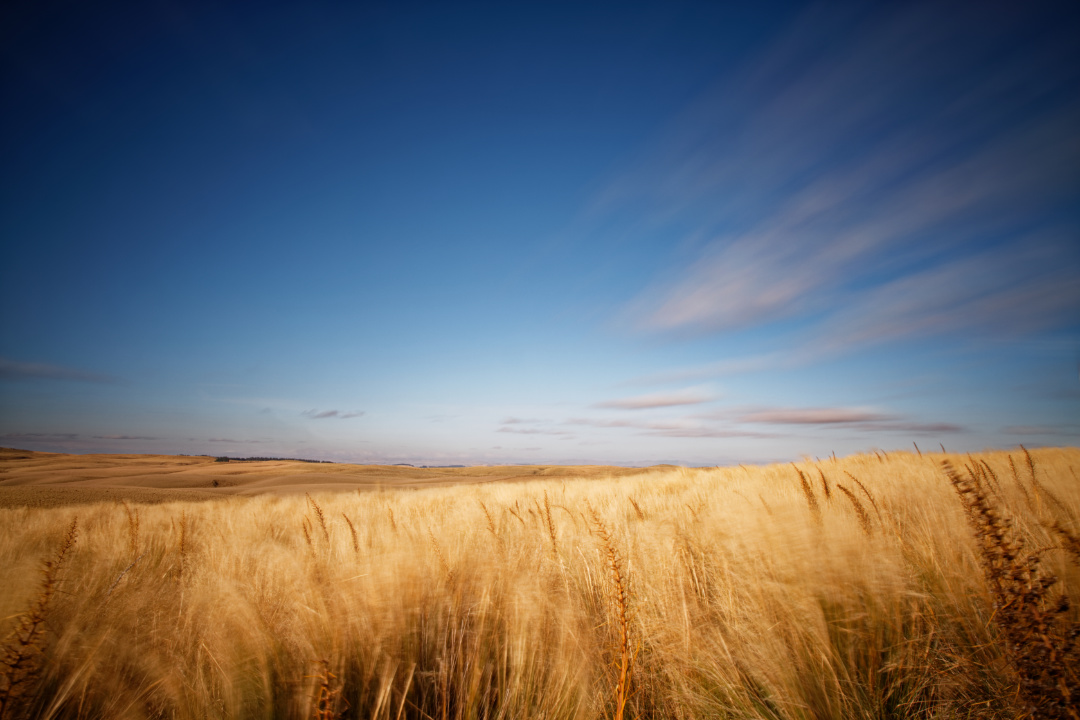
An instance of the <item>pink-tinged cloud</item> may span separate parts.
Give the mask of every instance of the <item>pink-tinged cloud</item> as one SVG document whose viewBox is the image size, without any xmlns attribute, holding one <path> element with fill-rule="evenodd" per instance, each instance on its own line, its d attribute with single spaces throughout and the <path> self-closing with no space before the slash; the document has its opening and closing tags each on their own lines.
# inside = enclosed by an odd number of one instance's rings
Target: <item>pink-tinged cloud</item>
<svg viewBox="0 0 1080 720">
<path fill-rule="evenodd" d="M 363 416 L 365 412 L 349 412 L 334 410 L 319 411 L 315 409 L 302 412 L 301 415 L 305 416 L 311 419 L 331 419 L 329 418 L 346 419 Z"/>
<path fill-rule="evenodd" d="M 814 426 L 871 432 L 887 432 L 921 434 L 948 434 L 966 432 L 966 427 L 946 422 L 920 422 L 897 415 L 856 408 L 765 408 L 741 413 L 736 418 L 739 422 L 753 424 Z"/>
<path fill-rule="evenodd" d="M 740 422 L 755 423 L 806 425 L 819 425 L 879 422 L 895 419 L 893 416 L 865 410 L 846 408 L 777 408 L 746 413 L 738 417 Z"/>
<path fill-rule="evenodd" d="M 716 396 L 699 389 L 689 389 L 681 391 L 649 394 L 611 400 L 595 404 L 595 408 L 612 409 L 637 410 L 692 405 L 706 403 L 716 400 Z"/>
<path fill-rule="evenodd" d="M 659 437 L 696 438 L 769 438 L 778 437 L 775 434 L 709 425 L 694 421 L 647 422 L 628 420 L 601 420 L 586 418 L 572 418 L 565 421 L 566 425 L 580 425 L 601 428 L 622 428 L 640 430 L 638 434 Z"/>
<path fill-rule="evenodd" d="M 526 435 L 539 435 L 562 436 L 569 436 L 573 434 L 566 431 L 551 430 L 539 428 L 521 428 L 509 426 L 500 427 L 497 432 Z"/>
</svg>

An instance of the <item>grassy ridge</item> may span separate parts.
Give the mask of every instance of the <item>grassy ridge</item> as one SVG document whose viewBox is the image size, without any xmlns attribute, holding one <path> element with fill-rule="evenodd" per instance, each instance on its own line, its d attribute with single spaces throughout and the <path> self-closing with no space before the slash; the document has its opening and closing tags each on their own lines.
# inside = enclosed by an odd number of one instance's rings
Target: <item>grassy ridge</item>
<svg viewBox="0 0 1080 720">
<path fill-rule="evenodd" d="M 1048 449 L 1033 452 L 1034 477 L 1023 453 L 968 456 L 895 453 L 755 468 L 671 469 L 612 479 L 551 480 L 411 490 L 227 498 L 210 502 L 0 510 L 0 612 L 7 633 L 0 696 L 7 717 L 120 718 L 290 717 L 427 718 L 798 718 L 1073 717 L 1075 677 L 1064 671 L 1034 678 L 1031 669 L 1080 659 L 1067 637 L 1080 615 L 1058 599 L 1080 593 L 1076 553 L 1080 450 Z M 17 633 L 36 612 L 40 630 L 24 644 Z M 59 554 L 77 512 L 74 544 Z M 1057 688 L 1056 705 L 1039 699 Z"/>
</svg>

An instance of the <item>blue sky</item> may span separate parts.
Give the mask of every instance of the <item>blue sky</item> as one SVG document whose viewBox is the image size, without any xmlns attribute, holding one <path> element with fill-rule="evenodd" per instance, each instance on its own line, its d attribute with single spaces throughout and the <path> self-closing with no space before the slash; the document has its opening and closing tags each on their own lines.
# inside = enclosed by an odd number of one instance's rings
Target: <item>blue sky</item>
<svg viewBox="0 0 1080 720">
<path fill-rule="evenodd" d="M 291 456 L 359 462 L 728 464 L 912 447 L 970 450 L 1016 445 L 1076 445 L 1080 439 L 1080 137 L 1080 14 L 1067 3 L 854 5 L 785 3 L 519 4 L 266 4 L 260 8 L 154 2 L 123 5 L 18 4 L 3 11 L 0 230 L 0 445 L 38 450 Z"/>
</svg>

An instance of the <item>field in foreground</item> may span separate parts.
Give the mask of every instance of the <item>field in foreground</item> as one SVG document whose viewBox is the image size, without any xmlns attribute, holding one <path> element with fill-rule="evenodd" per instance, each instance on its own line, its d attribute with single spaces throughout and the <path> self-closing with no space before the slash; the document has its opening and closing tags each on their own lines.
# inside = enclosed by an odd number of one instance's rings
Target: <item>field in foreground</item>
<svg viewBox="0 0 1080 720">
<path fill-rule="evenodd" d="M 1080 449 L 962 455 L 891 453 L 765 467 L 701 469 L 666 468 L 583 479 L 537 475 L 535 480 L 435 487 L 229 495 L 149 504 L 109 500 L 65 506 L 0 508 L 0 616 L 5 637 L 0 675 L 0 717 L 84 718 L 830 718 L 1077 717 L 1080 613 L 1060 598 L 1080 592 Z"/>
</svg>

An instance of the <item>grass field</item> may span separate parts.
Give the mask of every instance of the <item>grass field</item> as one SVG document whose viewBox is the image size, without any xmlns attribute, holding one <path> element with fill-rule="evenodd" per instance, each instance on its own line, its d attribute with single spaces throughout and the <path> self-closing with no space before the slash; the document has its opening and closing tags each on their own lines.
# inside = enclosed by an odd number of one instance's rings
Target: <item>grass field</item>
<svg viewBox="0 0 1080 720">
<path fill-rule="evenodd" d="M 898 452 L 763 467 L 616 469 L 467 469 L 445 474 L 443 482 L 384 477 L 362 482 L 345 467 L 211 467 L 202 459 L 180 458 L 169 482 L 131 458 L 102 465 L 65 455 L 69 475 L 34 471 L 35 456 L 7 454 L 0 487 L 0 602 L 4 636 L 0 718 L 834 718 L 1079 717 L 1080 613 L 1060 597 L 1080 595 L 1080 449 L 1044 449 L 962 455 Z M 92 482 L 104 494 L 75 496 L 79 482 Z M 228 473 L 264 473 L 246 485 Z M 206 487 L 215 471 L 224 482 Z"/>
</svg>

